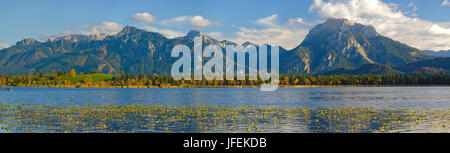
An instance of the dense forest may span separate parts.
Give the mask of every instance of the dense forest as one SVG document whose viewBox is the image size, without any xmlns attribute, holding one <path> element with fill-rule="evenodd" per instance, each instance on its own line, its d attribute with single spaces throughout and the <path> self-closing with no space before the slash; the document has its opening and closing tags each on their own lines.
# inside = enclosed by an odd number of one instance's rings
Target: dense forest
<svg viewBox="0 0 450 153">
<path fill-rule="evenodd" d="M 178 81 L 169 76 L 160 76 L 156 74 L 146 75 L 142 74 L 136 75 L 123 73 L 122 71 L 121 75 L 111 75 L 92 72 L 90 73 L 81 73 L 77 74 L 73 68 L 69 73 L 61 71 L 56 72 L 52 71 L 48 74 L 44 74 L 41 70 L 33 75 L 21 76 L 16 76 L 0 75 L 0 86 L 27 87 L 115 87 L 124 88 L 128 87 L 147 88 L 170 87 L 257 87 L 263 83 L 268 82 L 260 79 L 256 80 L 242 80 L 182 80 Z M 442 85 L 450 85 L 450 75 L 446 74 L 386 74 L 384 75 L 280 75 L 280 85 L 285 87 L 294 86 L 381 86 L 397 86 Z"/>
</svg>

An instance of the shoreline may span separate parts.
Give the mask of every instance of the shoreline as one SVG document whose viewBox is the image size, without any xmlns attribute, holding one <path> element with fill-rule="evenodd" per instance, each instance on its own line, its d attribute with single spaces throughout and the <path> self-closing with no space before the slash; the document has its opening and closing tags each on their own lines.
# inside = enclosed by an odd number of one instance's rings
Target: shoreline
<svg viewBox="0 0 450 153">
<path fill-rule="evenodd" d="M 260 86 L 0 86 L 0 88 L 12 88 L 19 87 L 24 88 L 28 87 L 33 88 L 260 88 Z M 278 88 L 337 88 L 356 87 L 450 87 L 449 85 L 279 85 Z"/>
</svg>

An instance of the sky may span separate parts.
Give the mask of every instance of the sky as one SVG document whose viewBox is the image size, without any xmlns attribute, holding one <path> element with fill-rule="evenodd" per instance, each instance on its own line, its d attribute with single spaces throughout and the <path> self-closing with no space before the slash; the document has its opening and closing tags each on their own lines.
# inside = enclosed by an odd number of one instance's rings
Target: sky
<svg viewBox="0 0 450 153">
<path fill-rule="evenodd" d="M 262 44 L 280 45 L 288 49 L 293 48 L 300 44 L 312 27 L 323 22 L 328 18 L 347 18 L 353 23 L 373 25 L 380 34 L 423 50 L 450 50 L 450 0 L 188 0 L 71 0 L 13 0 L 0 0 L 0 48 L 6 48 L 25 38 L 32 38 L 43 41 L 65 35 L 74 34 L 91 34 L 106 33 L 113 34 L 121 30 L 124 26 L 129 25 L 149 31 L 158 32 L 170 38 L 180 37 L 185 35 L 189 30 L 197 29 L 219 40 L 228 40 L 240 43 L 247 41 Z"/>
</svg>

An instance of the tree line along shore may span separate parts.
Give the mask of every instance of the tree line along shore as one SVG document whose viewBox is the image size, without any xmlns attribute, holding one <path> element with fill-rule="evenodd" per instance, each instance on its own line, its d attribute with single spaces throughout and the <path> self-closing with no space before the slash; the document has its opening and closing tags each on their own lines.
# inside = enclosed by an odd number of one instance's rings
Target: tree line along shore
<svg viewBox="0 0 450 153">
<path fill-rule="evenodd" d="M 37 72 L 33 75 L 12 76 L 6 75 L 0 75 L 0 86 L 7 87 L 61 87 L 74 88 L 78 87 L 103 88 L 186 88 L 209 87 L 235 88 L 260 87 L 261 84 L 270 82 L 270 80 L 249 80 L 247 75 L 246 80 L 179 80 L 175 80 L 169 75 L 163 75 L 151 74 L 147 75 L 141 74 L 137 75 L 131 74 L 127 74 L 123 72 L 119 75 L 111 75 L 92 72 L 88 73 L 78 73 L 73 69 L 67 73 L 59 70 L 56 74 L 53 70 L 49 74 L 45 74 L 41 71 Z M 279 87 L 347 87 L 382 86 L 450 86 L 450 75 L 446 74 L 390 74 L 376 75 L 372 74 L 356 75 L 285 75 L 281 74 L 280 77 Z"/>
</svg>

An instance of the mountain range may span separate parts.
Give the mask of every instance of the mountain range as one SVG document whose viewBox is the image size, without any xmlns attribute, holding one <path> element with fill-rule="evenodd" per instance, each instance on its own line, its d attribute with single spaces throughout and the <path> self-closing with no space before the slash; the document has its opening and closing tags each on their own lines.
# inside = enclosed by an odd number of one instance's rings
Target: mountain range
<svg viewBox="0 0 450 153">
<path fill-rule="evenodd" d="M 450 70 L 450 57 L 438 57 L 433 59 L 420 61 L 410 63 L 400 66 L 396 67 L 395 69 L 399 70 L 406 73 L 442 73 L 449 74 Z"/>
<path fill-rule="evenodd" d="M 192 49 L 194 38 L 200 36 L 203 42 L 203 47 L 212 44 L 217 45 L 224 49 L 226 45 L 238 45 L 228 40 L 219 41 L 197 30 L 193 30 L 187 33 L 186 36 L 170 39 L 159 33 L 147 31 L 130 26 L 126 26 L 118 33 L 111 35 L 100 34 L 92 35 L 69 35 L 41 42 L 29 38 L 20 41 L 11 47 L 0 50 L 0 74 L 19 75 L 31 74 L 39 70 L 46 72 L 53 70 L 68 71 L 73 68 L 80 72 L 89 72 L 93 71 L 111 74 L 118 74 L 122 71 L 133 74 L 152 74 L 169 75 L 172 64 L 178 59 L 170 57 L 171 49 L 178 44 L 185 44 Z M 429 55 L 420 50 L 383 36 L 376 32 L 373 26 L 356 23 L 352 24 L 346 19 L 333 18 L 312 28 L 304 40 L 299 46 L 289 50 L 280 47 L 280 74 L 334 74 L 338 72 L 355 74 L 366 73 L 403 73 L 394 69 L 415 72 L 422 66 L 418 64 L 413 64 L 409 67 L 405 66 L 411 63 L 423 61 L 430 63 L 435 60 L 443 60 L 442 58 L 435 59 L 435 56 Z M 448 70 L 448 67 L 438 67 L 435 71 Z M 247 42 L 241 45 L 245 46 L 253 43 Z M 433 68 L 433 65 L 428 65 L 427 68 Z"/>
<path fill-rule="evenodd" d="M 450 57 L 450 50 L 433 51 L 430 50 L 426 50 L 422 51 L 429 55 L 436 56 Z"/>
</svg>

